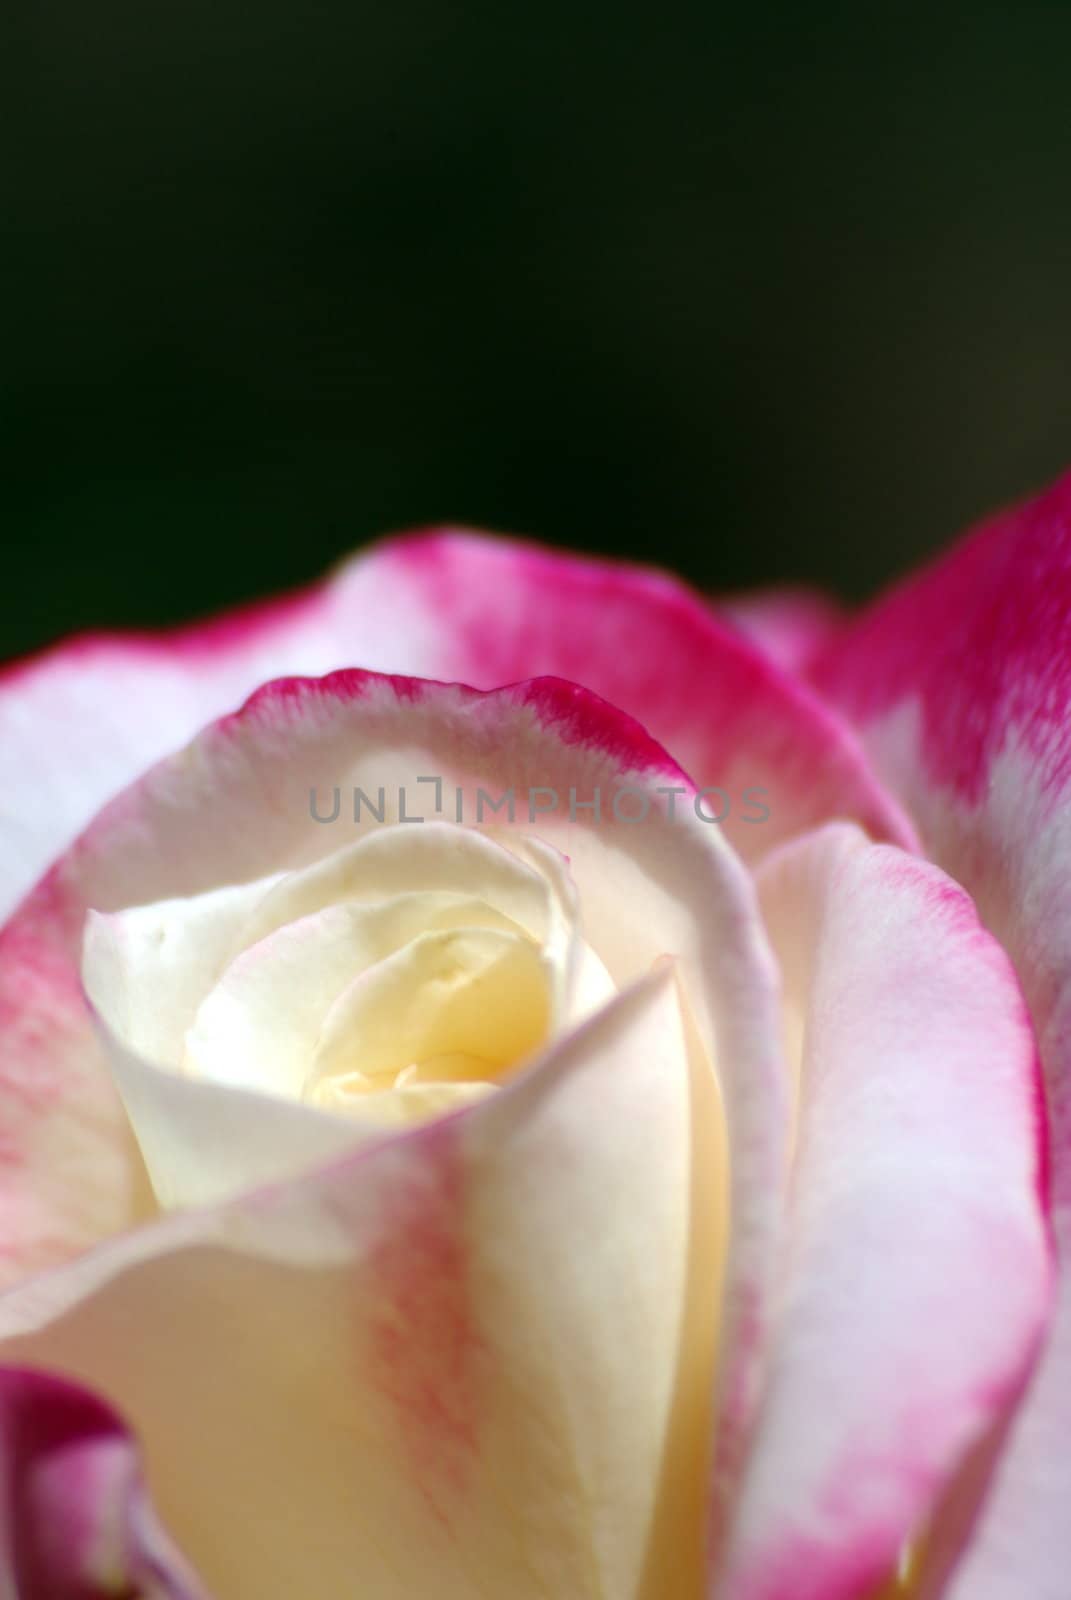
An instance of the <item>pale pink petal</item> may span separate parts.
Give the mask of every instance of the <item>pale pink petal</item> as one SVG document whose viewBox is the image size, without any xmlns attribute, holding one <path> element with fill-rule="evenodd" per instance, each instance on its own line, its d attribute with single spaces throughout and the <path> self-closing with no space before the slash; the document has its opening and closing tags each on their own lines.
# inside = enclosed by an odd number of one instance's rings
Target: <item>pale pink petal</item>
<svg viewBox="0 0 1071 1600">
<path fill-rule="evenodd" d="M 515 823 L 496 813 L 495 836 L 520 840 L 533 831 L 568 859 L 589 940 L 619 989 L 642 979 L 664 955 L 676 960 L 701 1046 L 716 1064 L 732 1150 L 732 1246 L 725 1294 L 724 1414 L 719 1432 L 718 1493 L 730 1482 L 753 1403 L 765 1329 L 770 1270 L 781 1224 L 786 1144 L 786 1084 L 773 965 L 759 919 L 752 882 L 717 827 L 698 818 L 689 781 L 636 723 L 577 686 L 546 679 L 486 694 L 458 687 L 347 671 L 323 680 L 287 680 L 267 686 L 240 712 L 210 727 L 185 751 L 163 763 L 107 807 L 0 935 L 0 1000 L 10 1019 L 9 1081 L 0 1080 L 0 1110 L 20 1159 L 0 1174 L 0 1198 L 8 1229 L 8 1276 L 68 1254 L 128 1219 L 87 1212 L 87 1176 L 100 1175 L 99 1193 L 112 1195 L 123 1171 L 116 1130 L 125 1124 L 77 979 L 84 913 L 192 894 L 319 860 L 378 824 L 343 807 L 338 823 L 320 824 L 310 814 L 310 789 L 384 791 L 385 816 L 397 818 L 401 785 L 407 815 L 454 817 L 460 788 L 465 819 L 475 814 L 477 793 L 515 791 Z M 285 1142 L 268 1122 L 258 1123 L 255 1179 Z M 205 1136 L 202 1151 L 223 1150 L 225 1130 L 244 1114 L 237 1101 Z M 630 788 L 629 817 L 644 800 L 649 813 L 642 822 L 617 820 L 612 797 Z M 556 790 L 560 805 L 529 820 L 529 790 L 538 804 Z M 17 1086 L 29 1080 L 44 1087 L 33 1101 L 20 1100 Z M 195 1131 L 203 1109 L 187 1102 L 181 1114 Z M 74 1152 L 66 1163 L 53 1158 L 61 1136 Z M 442 791 L 418 779 L 440 776 Z"/>
<path fill-rule="evenodd" d="M 939 562 L 895 590 L 860 618 L 819 667 L 819 679 L 828 694 L 857 720 L 873 756 L 919 822 L 926 850 L 971 890 L 981 913 L 1016 963 L 1038 1034 L 1048 1096 L 1053 1230 L 1064 1268 L 1049 1346 L 950 1594 L 956 1600 L 1065 1600 L 1071 1564 L 1071 1295 L 1071 1041 L 1071 480 L 1068 475 L 1041 496 L 986 523 Z"/>
<path fill-rule="evenodd" d="M 541 1066 L 471 1109 L 344 1159 L 314 1176 L 249 1195 L 215 1211 L 178 1213 L 13 1292 L 0 1301 L 0 1349 L 5 1359 L 41 1361 L 93 1384 L 124 1408 L 142 1439 L 155 1499 L 183 1550 L 220 1597 L 375 1596 L 375 1600 L 600 1599 L 693 1600 L 701 1584 L 720 1234 L 717 1211 L 719 1172 L 709 1073 L 686 1052 L 675 986 L 666 970 L 631 990 L 561 1043 Z"/>
<path fill-rule="evenodd" d="M 636 717 L 700 786 L 717 786 L 725 795 L 710 797 L 710 809 L 726 812 L 723 827 L 743 855 L 756 858 L 778 841 L 830 817 L 855 817 L 878 836 L 911 842 L 911 826 L 874 781 L 852 736 L 808 689 L 680 582 L 658 571 L 560 554 L 532 545 L 465 534 L 431 534 L 388 542 L 348 570 L 354 586 L 373 581 L 395 595 L 396 615 L 421 634 L 422 674 L 489 687 L 543 672 L 581 683 Z"/>
<path fill-rule="evenodd" d="M 833 598 L 818 590 L 786 586 L 718 597 L 716 609 L 790 674 L 805 676 L 819 653 L 827 648 L 845 625 L 845 613 Z"/>
<path fill-rule="evenodd" d="M 422 673 L 420 639 L 398 614 L 391 584 L 381 586 L 373 569 L 352 584 L 353 563 L 315 585 L 182 628 L 157 633 L 86 633 L 0 670 L 0 784 L 4 796 L 0 851 L 0 919 L 8 912 L 107 800 L 165 755 L 181 747 L 209 721 L 239 706 L 263 681 L 290 674 L 317 675 L 354 664 Z"/>
<path fill-rule="evenodd" d="M 313 675 L 348 666 L 460 681 L 486 689 L 543 673 L 583 683 L 639 718 L 700 784 L 723 787 L 731 802 L 725 826 L 743 851 L 757 855 L 778 839 L 830 816 L 855 816 L 878 835 L 905 840 L 910 832 L 901 814 L 875 783 L 852 736 L 819 701 L 682 585 L 657 573 L 470 534 L 445 532 L 388 541 L 351 560 L 320 586 L 171 634 L 87 636 L 9 667 L 0 676 L 0 784 L 4 797 L 4 825 L 0 838 L 0 917 L 9 910 L 105 800 L 211 720 L 236 706 L 264 679 L 291 674 Z"/>
<path fill-rule="evenodd" d="M 112 1407 L 89 1391 L 57 1375 L 16 1367 L 0 1367 L 0 1581 L 4 1595 L 16 1600 L 107 1600 L 136 1595 L 146 1600 L 207 1600 L 201 1587 L 157 1521 L 145 1490 L 139 1449 Z"/>
<path fill-rule="evenodd" d="M 855 828 L 837 824 L 778 852 L 760 871 L 763 907 L 786 977 L 789 1020 L 800 1049 L 792 1196 L 780 1304 L 755 1435 L 733 1524 L 722 1594 L 729 1600 L 860 1600 L 894 1573 L 904 1547 L 927 1531 L 927 1520 L 968 1452 L 996 1426 L 1018 1398 L 1037 1351 L 1048 1305 L 1050 1262 L 1039 1182 L 1040 1134 L 1033 1035 L 1013 972 L 998 944 L 981 929 L 967 895 L 935 868 L 889 847 L 870 845 Z"/>
</svg>

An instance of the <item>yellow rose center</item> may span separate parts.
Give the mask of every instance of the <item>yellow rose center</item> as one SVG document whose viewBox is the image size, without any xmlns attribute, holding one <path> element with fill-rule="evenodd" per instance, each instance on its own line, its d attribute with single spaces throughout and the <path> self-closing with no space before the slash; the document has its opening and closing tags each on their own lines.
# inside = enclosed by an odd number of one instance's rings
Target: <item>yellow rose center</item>
<svg viewBox="0 0 1071 1600">
<path fill-rule="evenodd" d="M 466 927 L 419 936 L 394 956 L 374 967 L 340 997 L 325 1018 L 302 1097 L 321 1108 L 398 1124 L 423 1119 L 485 1095 L 512 1066 L 534 1053 L 548 1036 L 551 1023 L 551 993 L 539 946 L 522 934 L 498 929 Z"/>
<path fill-rule="evenodd" d="M 563 859 L 536 841 L 518 841 L 514 850 L 455 828 L 426 826 L 416 838 L 403 828 L 368 838 L 311 867 L 224 896 L 238 896 L 236 915 L 231 900 L 173 903 L 123 914 L 123 952 L 136 943 L 157 969 L 156 998 L 171 997 L 174 1019 L 163 1042 L 155 1013 L 122 1027 L 131 1045 L 184 1076 L 277 1096 L 378 1128 L 423 1120 L 484 1096 L 560 1031 L 604 1004 L 615 987 L 581 935 L 575 894 Z M 182 964 L 193 973 L 187 1017 L 164 968 L 175 969 L 180 941 L 191 949 Z M 219 940 L 219 957 L 207 961 L 205 930 Z M 220 933 L 220 918 L 233 917 L 233 926 Z"/>
<path fill-rule="evenodd" d="M 554 1039 L 597 1011 L 615 994 L 615 985 L 582 934 L 577 895 L 564 857 L 539 840 L 518 835 L 505 842 L 446 823 L 372 831 L 332 855 L 263 880 L 89 918 L 84 971 L 87 989 L 134 1076 L 120 1079 L 157 1195 L 166 1205 L 227 1190 L 231 1168 L 227 1117 L 242 1120 L 242 1171 L 269 1175 L 387 1130 L 431 1119 L 486 1096 Z M 261 1109 L 222 1098 L 217 1147 L 194 1152 L 183 1144 L 173 1110 L 158 1118 L 142 1114 L 160 1098 L 170 1107 L 200 1104 L 209 1086 L 256 1094 Z M 292 1101 L 304 1114 L 284 1127 L 270 1101 Z M 198 1085 L 189 1101 L 166 1085 L 168 1076 Z"/>
</svg>

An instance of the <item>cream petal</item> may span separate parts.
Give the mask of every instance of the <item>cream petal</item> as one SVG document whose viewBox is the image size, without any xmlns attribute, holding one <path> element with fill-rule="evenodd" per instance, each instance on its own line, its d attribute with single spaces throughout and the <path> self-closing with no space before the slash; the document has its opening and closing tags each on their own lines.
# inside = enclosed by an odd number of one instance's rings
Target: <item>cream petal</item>
<svg viewBox="0 0 1071 1600">
<path fill-rule="evenodd" d="M 360 1592 L 384 1600 L 469 1600 L 474 1592 L 517 1600 L 692 1599 L 701 1585 L 714 1311 L 720 1269 L 717 1209 L 707 1188 L 716 1159 L 704 1087 L 688 1058 L 673 984 L 661 975 L 618 1000 L 558 1046 L 538 1069 L 462 1113 L 376 1145 L 317 1173 L 208 1211 L 178 1214 L 15 1291 L 0 1303 L 0 1357 L 48 1365 L 93 1384 L 122 1407 L 144 1442 L 150 1486 L 168 1527 L 214 1593 L 271 1599 Z"/>
<path fill-rule="evenodd" d="M 1050 1299 L 1049 1247 L 1036 1193 L 1035 1042 L 1014 973 L 1003 951 L 981 926 L 968 896 L 937 869 L 840 824 L 785 846 L 760 869 L 762 904 L 787 978 L 790 1009 L 806 1017 L 800 1060 L 793 1194 L 783 1258 L 780 1328 L 771 1343 L 762 1405 L 734 1518 L 721 1600 L 850 1600 L 873 1594 L 932 1516 L 971 1450 L 1008 1419 L 1038 1351 Z"/>
<path fill-rule="evenodd" d="M 358 782 L 395 793 L 421 774 L 438 773 L 471 800 L 480 785 L 499 791 L 547 785 L 563 798 L 557 814 L 538 818 L 539 834 L 568 861 L 584 909 L 585 935 L 619 987 L 645 975 L 664 953 L 674 955 L 692 1008 L 700 1054 L 716 1064 L 709 1111 L 713 1129 L 720 1127 L 719 1094 L 733 1154 L 731 1185 L 732 1239 L 723 1295 L 707 1283 L 709 1315 L 721 1311 L 723 1328 L 715 1497 L 728 1505 L 747 1441 L 761 1376 L 784 1198 L 787 1100 L 774 971 L 748 875 L 716 828 L 696 818 L 687 778 L 637 724 L 575 685 L 548 679 L 486 694 L 459 687 L 346 672 L 319 682 L 291 681 L 268 686 L 238 714 L 205 731 L 190 748 L 163 764 L 107 809 L 0 938 L 9 966 L 0 972 L 0 999 L 17 1005 L 24 976 L 47 961 L 77 990 L 75 952 L 86 905 L 112 911 L 126 904 L 200 893 L 226 879 L 250 882 L 280 868 L 309 865 L 331 852 L 335 838 L 309 816 L 309 787 Z M 104 1056 L 96 1053 L 87 1013 L 39 1012 L 33 1059 L 46 1062 L 55 1087 L 47 1114 L 29 1118 L 25 1132 L 29 1159 L 20 1174 L 0 1171 L 0 1199 L 19 1201 L 28 1176 L 40 1216 L 65 1220 L 85 1199 L 70 1166 L 35 1159 L 57 1122 L 80 1130 L 91 1170 L 114 1146 L 87 1137 L 87 1104 L 110 1108 Z M 569 790 L 588 800 L 596 787 L 610 797 L 619 783 L 641 788 L 651 802 L 649 818 L 634 827 L 583 810 L 569 816 Z M 12 1233 L 14 1270 L 34 1260 L 37 1235 Z M 409 830 L 415 836 L 434 821 L 434 794 L 424 794 L 425 823 Z M 512 1088 L 461 1115 L 482 1115 Z M 509 837 L 519 839 L 531 829 L 523 813 Z M 683 795 L 675 816 L 669 795 Z M 197 1143 L 192 1110 L 187 1135 Z M 95 1071 L 95 1099 L 85 1084 Z"/>
<path fill-rule="evenodd" d="M 187 1035 L 183 1069 L 188 1075 L 301 1098 L 325 1016 L 353 980 L 428 931 L 483 927 L 531 944 L 509 920 L 482 903 L 459 895 L 438 896 L 413 894 L 375 905 L 333 905 L 277 929 L 237 957 L 202 1003 Z"/>
<path fill-rule="evenodd" d="M 426 932 L 352 981 L 325 1014 L 306 1081 L 309 1087 L 350 1072 L 391 1080 L 410 1066 L 435 1055 L 466 1054 L 485 1063 L 479 1077 L 492 1077 L 531 1056 L 546 1040 L 550 1017 L 549 985 L 543 953 L 525 936 L 492 928 L 461 927 L 445 931 Z"/>
</svg>

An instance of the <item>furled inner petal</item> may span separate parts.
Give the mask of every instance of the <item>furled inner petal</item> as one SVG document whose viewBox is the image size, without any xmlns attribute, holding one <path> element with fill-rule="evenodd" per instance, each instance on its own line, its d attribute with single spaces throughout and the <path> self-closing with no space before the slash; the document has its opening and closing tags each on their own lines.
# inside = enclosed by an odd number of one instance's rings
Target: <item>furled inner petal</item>
<svg viewBox="0 0 1071 1600">
<path fill-rule="evenodd" d="M 537 839 L 516 835 L 500 840 L 447 824 L 385 826 L 313 865 L 239 887 L 90 918 L 84 960 L 85 985 L 124 1058 L 118 1078 L 161 1202 L 175 1204 L 173 1164 L 157 1146 L 157 1091 L 145 1096 L 144 1063 L 205 1091 L 227 1088 L 304 1104 L 317 1114 L 345 1118 L 368 1134 L 434 1117 L 481 1097 L 562 1031 L 599 1009 L 617 990 L 601 961 L 582 936 L 577 895 L 564 855 Z M 323 1141 L 311 1123 L 304 1131 L 316 1151 Z"/>
<path fill-rule="evenodd" d="M 187 1037 L 182 1070 L 191 1075 L 301 1098 L 326 1014 L 352 981 L 403 949 L 419 935 L 466 927 L 507 932 L 538 950 L 509 919 L 477 900 L 454 894 L 407 894 L 379 905 L 333 905 L 280 928 L 237 956 L 202 1003 Z"/>
<path fill-rule="evenodd" d="M 462 928 L 422 934 L 398 953 L 362 974 L 339 996 L 325 1017 L 305 1090 L 315 1098 L 316 1087 L 329 1078 L 360 1077 L 370 1089 L 383 1089 L 414 1069 L 428 1082 L 443 1072 L 450 1078 L 491 1079 L 531 1054 L 548 1037 L 549 988 L 540 949 L 525 937 L 498 929 Z"/>
<path fill-rule="evenodd" d="M 531 840 L 510 849 L 484 834 L 433 821 L 419 827 L 389 826 L 377 829 L 305 868 L 183 898 L 168 899 L 115 912 L 90 914 L 84 952 L 84 980 L 98 1010 L 127 1047 L 150 1061 L 179 1068 L 187 1034 L 204 999 L 236 956 L 281 928 L 337 904 L 373 905 L 411 893 L 461 895 L 492 907 L 553 951 L 570 947 L 577 918 L 576 897 L 565 864 L 554 851 Z M 562 959 L 563 983 L 570 962 Z"/>
<path fill-rule="evenodd" d="M 362 1121 L 371 1122 L 386 1128 L 398 1128 L 429 1120 L 485 1098 L 494 1092 L 494 1082 L 471 1079 L 397 1082 L 391 1089 L 376 1090 L 359 1074 L 353 1078 L 328 1079 L 316 1087 L 313 1102 L 325 1110 L 346 1115 L 358 1110 Z"/>
<path fill-rule="evenodd" d="M 281 926 L 335 903 L 346 902 L 374 903 L 407 893 L 460 892 L 492 905 L 541 942 L 549 937 L 555 914 L 555 903 L 563 894 L 560 877 L 552 884 L 547 859 L 553 852 L 528 850 L 524 859 L 484 833 L 447 823 L 428 821 L 415 828 L 401 824 L 381 827 L 321 860 L 274 881 L 245 926 L 243 942 L 249 944 Z"/>
</svg>

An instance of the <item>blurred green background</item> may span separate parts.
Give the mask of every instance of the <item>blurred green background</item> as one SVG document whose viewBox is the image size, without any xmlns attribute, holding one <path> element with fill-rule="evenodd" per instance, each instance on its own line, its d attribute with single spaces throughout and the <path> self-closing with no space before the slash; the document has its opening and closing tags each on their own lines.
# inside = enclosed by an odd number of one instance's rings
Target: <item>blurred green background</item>
<svg viewBox="0 0 1071 1600">
<path fill-rule="evenodd" d="M 1071 463 L 1071 5 L 634 5 L 610 0 L 455 6 L 444 0 L 368 5 L 359 0 L 8 0 L 1 70 L 8 167 L 1 224 L 4 595 L 0 655 L 22 650 L 84 625 L 164 622 L 301 580 L 380 531 L 438 520 L 463 521 L 675 565 L 706 587 L 802 577 L 859 597 L 994 504 L 1021 494 Z"/>
</svg>

